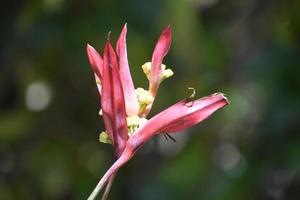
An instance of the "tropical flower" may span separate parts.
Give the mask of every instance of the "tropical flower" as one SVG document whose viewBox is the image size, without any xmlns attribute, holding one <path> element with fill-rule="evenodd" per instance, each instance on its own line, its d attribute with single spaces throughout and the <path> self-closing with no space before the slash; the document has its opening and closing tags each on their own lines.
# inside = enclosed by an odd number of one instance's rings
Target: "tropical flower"
<svg viewBox="0 0 300 200">
<path fill-rule="evenodd" d="M 173 71 L 165 66 L 162 62 L 169 50 L 171 43 L 171 30 L 170 26 L 165 28 L 159 38 L 154 50 L 151 61 L 144 64 L 142 68 L 149 81 L 149 86 L 148 90 L 141 88 L 135 89 L 131 76 L 128 63 L 126 41 L 127 28 L 126 23 L 118 39 L 115 52 L 108 37 L 103 54 L 103 59 L 100 55 L 91 45 L 87 44 L 87 54 L 91 65 L 95 75 L 96 82 L 101 99 L 101 109 L 99 114 L 103 116 L 104 123 L 106 130 L 101 133 L 99 138 L 100 142 L 109 143 L 113 145 L 117 160 L 105 174 L 100 181 L 88 199 L 94 199 L 103 187 L 108 181 L 108 191 L 114 176 L 120 167 L 127 163 L 141 146 L 152 137 L 158 134 L 172 133 L 180 131 L 195 125 L 200 122 L 209 117 L 212 113 L 228 104 L 228 101 L 222 93 L 217 93 L 195 100 L 192 99 L 193 95 L 180 101 L 161 112 L 150 119 L 146 118 L 150 111 L 156 96 L 160 83 L 167 78 L 173 75 Z"/>
</svg>

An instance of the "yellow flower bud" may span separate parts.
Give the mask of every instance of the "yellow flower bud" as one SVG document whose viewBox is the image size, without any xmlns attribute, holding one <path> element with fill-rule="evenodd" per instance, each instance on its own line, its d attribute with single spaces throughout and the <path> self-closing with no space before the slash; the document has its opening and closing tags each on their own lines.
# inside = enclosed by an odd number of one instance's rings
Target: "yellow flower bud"
<svg viewBox="0 0 300 200">
<path fill-rule="evenodd" d="M 104 131 L 100 133 L 99 137 L 99 141 L 103 143 L 112 144 L 110 139 L 108 135 L 105 131 Z"/>
<path fill-rule="evenodd" d="M 162 77 L 161 81 L 167 78 L 168 78 L 174 74 L 174 73 L 171 69 L 167 69 L 166 65 L 162 64 L 161 63 Z M 147 62 L 143 65 L 142 66 L 143 71 L 147 77 L 148 80 L 150 80 L 151 70 L 151 62 Z"/>
</svg>

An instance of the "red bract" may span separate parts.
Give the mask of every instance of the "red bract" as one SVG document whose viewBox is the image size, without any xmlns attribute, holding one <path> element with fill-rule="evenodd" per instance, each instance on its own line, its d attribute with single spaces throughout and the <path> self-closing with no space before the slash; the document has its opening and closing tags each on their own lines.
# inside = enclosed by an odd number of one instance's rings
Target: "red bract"
<svg viewBox="0 0 300 200">
<path fill-rule="evenodd" d="M 121 33 L 117 43 L 117 57 L 108 39 L 104 49 L 103 60 L 94 48 L 87 44 L 87 52 L 91 66 L 95 74 L 97 84 L 101 100 L 102 113 L 106 130 L 102 136 L 106 139 L 101 141 L 113 143 L 116 155 L 118 159 L 106 173 L 102 178 L 88 199 L 94 199 L 105 184 L 110 180 L 110 186 L 114 175 L 122 165 L 128 162 L 138 149 L 153 136 L 157 134 L 177 132 L 193 126 L 209 117 L 212 113 L 228 104 L 228 101 L 221 92 L 195 100 L 188 98 L 182 100 L 161 112 L 148 120 L 145 119 L 151 108 L 161 81 L 174 74 L 162 64 L 162 60 L 169 50 L 171 42 L 171 28 L 168 26 L 162 33 L 155 47 L 152 58 L 152 63 L 147 63 L 143 65 L 143 69 L 149 80 L 149 91 L 139 88 L 135 90 L 132 80 L 127 59 L 126 38 L 127 28 L 125 24 Z"/>
<path fill-rule="evenodd" d="M 102 76 L 103 70 L 103 61 L 101 57 L 97 51 L 94 48 L 88 44 L 86 48 L 89 61 L 94 72 L 96 82 L 100 83 L 102 81 L 100 81 Z M 101 85 L 99 84 L 97 84 L 98 89 L 100 96 L 101 94 Z"/>
<path fill-rule="evenodd" d="M 103 61 L 101 57 L 97 51 L 90 45 L 88 44 L 86 49 L 87 51 L 88 58 L 92 68 L 95 74 L 101 79 L 103 71 Z"/>
<path fill-rule="evenodd" d="M 162 71 L 161 66 L 163 59 L 167 54 L 169 50 L 171 43 L 172 32 L 170 26 L 168 26 L 162 33 L 156 45 L 152 56 L 152 60 L 151 62 L 152 64 L 151 69 L 151 73 L 150 84 L 149 89 L 152 95 L 155 97 L 162 77 Z"/>
<path fill-rule="evenodd" d="M 116 48 L 118 56 L 119 56 L 119 72 L 122 84 L 123 90 L 126 95 L 125 94 L 125 99 L 126 111 L 128 116 L 134 115 L 138 115 L 139 108 L 138 101 L 136 97 L 134 86 L 131 76 L 128 63 L 127 56 L 126 38 L 127 30 L 127 25 L 125 24 L 118 40 Z"/>
<path fill-rule="evenodd" d="M 115 53 L 111 45 L 109 39 L 104 47 L 103 64 L 102 91 L 101 106 L 102 107 L 104 123 L 107 130 L 108 134 L 113 142 L 115 150 L 117 156 L 121 155 L 128 137 L 128 133 L 126 121 L 126 114 L 124 96 L 121 82 L 120 77 L 118 72 L 119 70 Z"/>
</svg>

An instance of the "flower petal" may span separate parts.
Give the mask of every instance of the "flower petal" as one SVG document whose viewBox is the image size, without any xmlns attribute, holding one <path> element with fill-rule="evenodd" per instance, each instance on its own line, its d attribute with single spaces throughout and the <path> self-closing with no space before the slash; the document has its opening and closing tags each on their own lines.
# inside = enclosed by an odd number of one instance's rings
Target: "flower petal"
<svg viewBox="0 0 300 200">
<path fill-rule="evenodd" d="M 92 68 L 94 72 L 98 77 L 101 80 L 102 75 L 103 71 L 103 61 L 100 55 L 91 45 L 87 44 L 86 49 L 89 61 Z"/>
<path fill-rule="evenodd" d="M 154 50 L 151 63 L 152 63 L 150 75 L 150 84 L 149 89 L 154 98 L 155 97 L 162 77 L 162 72 L 161 65 L 164 57 L 165 57 L 169 50 L 171 43 L 172 31 L 170 25 L 163 30 L 163 31 L 159 38 Z"/>
<path fill-rule="evenodd" d="M 131 137 L 129 138 L 127 143 L 132 144 L 133 148 L 137 148 L 140 146 L 154 135 L 158 133 L 162 133 L 165 131 L 170 133 L 182 130 L 190 127 L 200 122 L 209 117 L 212 113 L 228 104 L 228 100 L 224 96 L 222 93 L 217 93 L 210 96 L 204 97 L 194 101 L 195 102 L 187 102 L 187 99 L 181 101 L 177 103 L 163 111 L 153 117 Z"/>
<path fill-rule="evenodd" d="M 101 103 L 104 121 L 106 129 L 110 138 L 113 143 L 115 150 L 117 156 L 119 157 L 123 151 L 126 142 L 128 138 L 128 133 L 126 119 L 126 114 L 124 96 L 120 79 L 118 71 L 118 66 L 116 56 L 114 51 L 111 45 L 109 39 L 105 46 L 103 60 L 103 66 L 102 89 L 102 94 Z"/>
<path fill-rule="evenodd" d="M 117 42 L 116 51 L 119 57 L 119 72 L 123 90 L 125 96 L 125 100 L 126 110 L 128 116 L 137 115 L 139 110 L 139 107 L 135 92 L 134 85 L 132 80 L 128 62 L 127 55 L 126 39 L 127 29 L 127 25 L 125 24 Z"/>
</svg>

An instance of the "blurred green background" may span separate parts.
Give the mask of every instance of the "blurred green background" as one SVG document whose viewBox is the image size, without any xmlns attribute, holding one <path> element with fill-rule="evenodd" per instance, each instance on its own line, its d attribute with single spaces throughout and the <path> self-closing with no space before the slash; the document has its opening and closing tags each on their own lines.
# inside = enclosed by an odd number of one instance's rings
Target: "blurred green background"
<svg viewBox="0 0 300 200">
<path fill-rule="evenodd" d="M 140 66 L 151 59 L 153 49 L 159 35 L 165 26 L 171 24 L 173 31 L 172 48 L 164 61 L 176 74 L 161 85 L 151 116 L 177 101 L 190 95 L 189 87 L 195 87 L 198 97 L 221 91 L 227 94 L 231 104 L 213 115 L 210 119 L 183 133 L 175 134 L 177 143 L 167 142 L 163 136 L 158 136 L 147 143 L 127 165 L 121 169 L 114 183 L 109 199 L 152 200 L 181 200 L 190 199 L 213 200 L 251 200 L 255 199 L 286 200 L 300 199 L 300 114 L 299 110 L 300 94 L 300 1 L 270 0 L 162 0 L 128 0 L 119 1 L 113 0 L 76 0 L 72 1 L 62 0 L 22 1 L 13 0 L 1 2 L 0 63 L 0 199 L 85 199 L 114 160 L 111 146 L 98 143 L 98 135 L 103 129 L 102 119 L 98 115 L 100 105 L 94 78 L 87 59 L 85 48 L 87 42 L 102 51 L 107 33 L 111 30 L 114 44 L 124 23 L 128 22 L 128 35 L 127 40 L 129 61 L 135 85 L 147 88 L 148 84 Z"/>
</svg>

